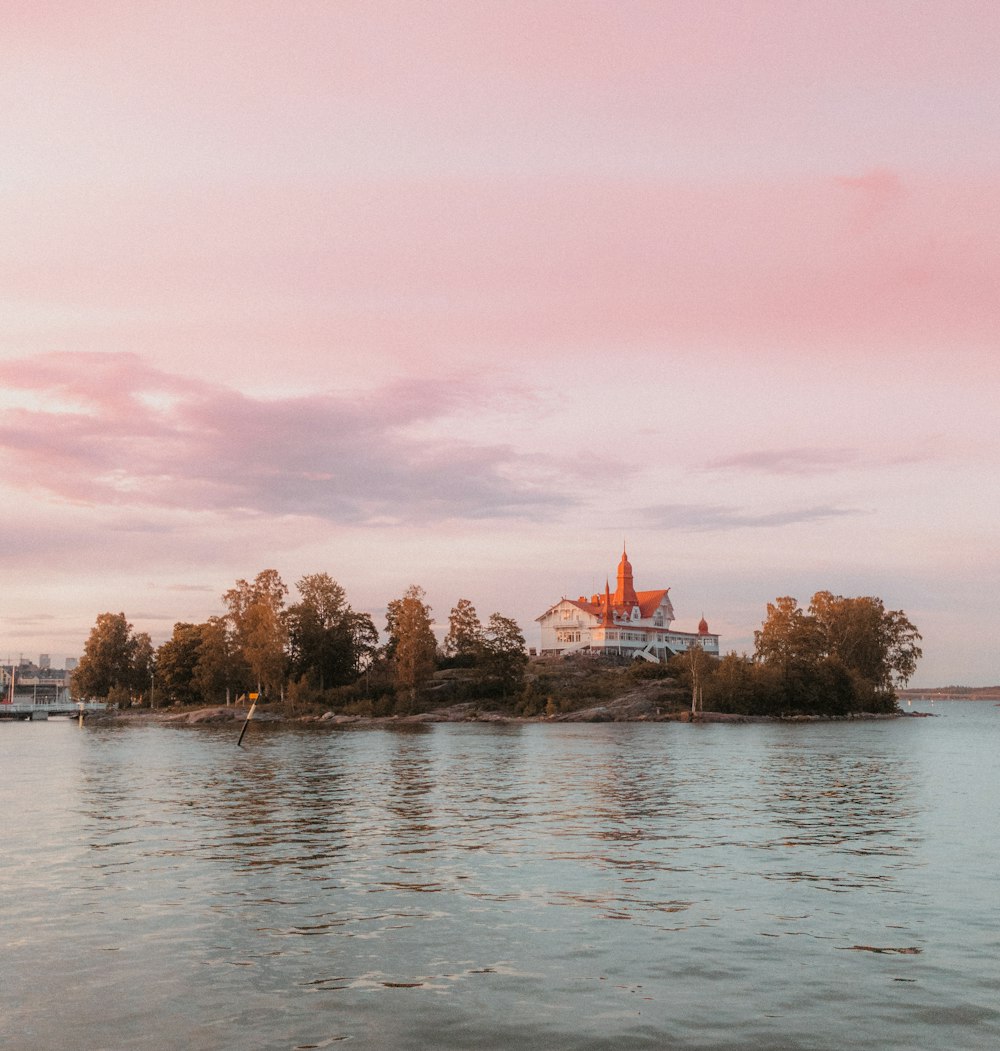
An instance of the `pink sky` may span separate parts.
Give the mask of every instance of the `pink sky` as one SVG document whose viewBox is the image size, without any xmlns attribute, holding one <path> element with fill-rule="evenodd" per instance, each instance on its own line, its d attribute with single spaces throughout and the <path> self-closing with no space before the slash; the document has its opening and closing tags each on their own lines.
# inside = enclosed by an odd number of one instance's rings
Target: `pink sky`
<svg viewBox="0 0 1000 1051">
<path fill-rule="evenodd" d="M 983 2 L 509 3 L 0 3 L 0 193 L 0 490 L 1 656 L 77 656 L 98 612 L 122 610 L 160 643 L 176 622 L 212 616 L 232 581 L 274 566 L 290 585 L 304 572 L 329 571 L 381 625 L 385 603 L 420 582 L 441 622 L 460 597 L 517 618 L 535 644 L 534 618 L 555 600 L 599 589 L 627 540 L 639 587 L 669 586 L 682 629 L 705 615 L 726 649 L 749 650 L 768 601 L 781 594 L 875 594 L 909 613 L 925 637 L 917 684 L 998 683 L 1000 560 L 997 415 L 1000 262 L 999 5 Z"/>
</svg>

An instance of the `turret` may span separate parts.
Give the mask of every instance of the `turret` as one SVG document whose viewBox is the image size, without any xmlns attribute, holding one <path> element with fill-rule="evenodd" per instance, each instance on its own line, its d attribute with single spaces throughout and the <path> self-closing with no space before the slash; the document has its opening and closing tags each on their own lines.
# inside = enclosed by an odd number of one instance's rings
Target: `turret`
<svg viewBox="0 0 1000 1051">
<path fill-rule="evenodd" d="M 638 599 L 634 589 L 632 567 L 628 559 L 627 552 L 623 549 L 622 557 L 618 567 L 617 580 L 617 587 L 613 599 L 615 607 L 621 609 L 626 613 L 630 613 L 632 608 L 638 605 Z"/>
</svg>

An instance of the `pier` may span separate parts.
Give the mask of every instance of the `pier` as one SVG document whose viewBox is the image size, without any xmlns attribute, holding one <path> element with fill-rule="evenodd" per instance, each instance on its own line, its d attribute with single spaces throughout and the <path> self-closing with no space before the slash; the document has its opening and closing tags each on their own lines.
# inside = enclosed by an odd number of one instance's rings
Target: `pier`
<svg viewBox="0 0 1000 1051">
<path fill-rule="evenodd" d="M 107 710 L 107 704 L 103 702 L 87 701 L 54 701 L 46 703 L 27 698 L 19 698 L 15 696 L 14 700 L 0 703 L 0 720 L 36 721 L 45 720 L 52 716 L 78 717 Z"/>
</svg>

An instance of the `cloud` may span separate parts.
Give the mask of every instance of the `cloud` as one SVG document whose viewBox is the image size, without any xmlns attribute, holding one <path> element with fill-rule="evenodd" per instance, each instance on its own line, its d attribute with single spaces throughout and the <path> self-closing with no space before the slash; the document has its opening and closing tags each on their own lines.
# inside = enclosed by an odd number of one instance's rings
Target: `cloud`
<svg viewBox="0 0 1000 1051">
<path fill-rule="evenodd" d="M 0 382 L 32 395 L 32 405 L 8 409 L 0 426 L 0 455 L 6 454 L 5 480 L 21 487 L 47 490 L 61 499 L 84 505 L 316 517 L 343 524 L 424 523 L 446 519 L 544 517 L 571 499 L 513 479 L 518 457 L 506 446 L 413 435 L 424 424 L 440 426 L 452 413 L 489 398 L 482 384 L 468 379 L 398 381 L 356 398 L 327 392 L 262 400 L 227 387 L 173 375 L 151 367 L 132 354 L 57 354 L 0 364 Z"/>
<path fill-rule="evenodd" d="M 747 512 L 731 506 L 707 504 L 663 504 L 645 507 L 640 513 L 648 528 L 701 531 L 729 531 L 743 529 L 771 528 L 818 521 L 826 519 L 857 515 L 859 511 L 828 506 L 817 506 L 766 513 Z"/>
<path fill-rule="evenodd" d="M 706 471 L 747 471 L 779 476 L 810 476 L 826 474 L 846 469 L 867 469 L 905 466 L 930 462 L 939 459 L 945 452 L 940 439 L 936 439 L 933 447 L 886 452 L 881 455 L 863 454 L 860 449 L 849 447 L 805 447 L 782 449 L 760 449 L 713 459 L 703 464 L 702 469 Z"/>
<path fill-rule="evenodd" d="M 861 459 L 857 449 L 844 447 L 840 448 L 799 448 L 768 450 L 757 450 L 712 460 L 704 464 L 704 469 L 712 471 L 721 470 L 747 470 L 780 475 L 808 475 L 823 473 L 857 465 Z"/>
<path fill-rule="evenodd" d="M 8 615 L 5 619 L 8 624 L 19 627 L 30 627 L 39 624 L 45 624 L 57 620 L 53 614 L 43 613 L 20 615 Z"/>
</svg>

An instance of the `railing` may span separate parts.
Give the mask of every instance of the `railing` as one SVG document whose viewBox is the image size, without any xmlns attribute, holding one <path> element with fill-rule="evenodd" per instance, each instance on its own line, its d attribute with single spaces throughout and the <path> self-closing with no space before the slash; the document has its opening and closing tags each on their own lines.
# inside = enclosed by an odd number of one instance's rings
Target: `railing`
<svg viewBox="0 0 1000 1051">
<path fill-rule="evenodd" d="M 90 714 L 107 710 L 107 704 L 103 702 L 89 701 L 85 702 L 67 701 L 39 703 L 25 699 L 20 699 L 15 696 L 13 702 L 0 703 L 0 719 L 9 718 L 25 720 L 42 719 L 62 715 L 73 716 Z"/>
</svg>

